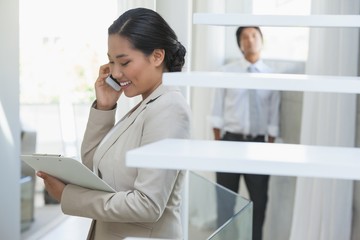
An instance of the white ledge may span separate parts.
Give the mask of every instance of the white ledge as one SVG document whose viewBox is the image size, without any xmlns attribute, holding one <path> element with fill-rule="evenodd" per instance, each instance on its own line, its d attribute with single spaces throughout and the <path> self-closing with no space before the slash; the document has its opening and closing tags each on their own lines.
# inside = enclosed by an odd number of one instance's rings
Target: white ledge
<svg viewBox="0 0 360 240">
<path fill-rule="evenodd" d="M 301 74 L 275 74 L 253 73 L 216 72 L 175 72 L 171 73 L 164 73 L 163 80 L 164 85 L 182 86 L 203 87 L 226 88 L 266 89 L 269 90 L 295 91 L 326 92 L 349 93 L 360 93 L 360 77 L 330 76 L 305 75 Z"/>
<path fill-rule="evenodd" d="M 196 24 L 210 25 L 227 26 L 262 26 L 285 27 L 360 27 L 360 15 L 290 15 L 264 15 L 242 14 L 228 13 L 224 14 L 206 13 L 194 13 L 193 18 L 193 23 Z"/>
<path fill-rule="evenodd" d="M 195 140 L 171 139 L 166 139 L 161 141 L 144 146 L 127 152 L 126 159 L 127 166 L 132 167 L 169 169 L 183 169 L 205 171 L 248 173 L 293 176 L 329 178 L 349 179 L 360 180 L 360 148 L 313 146 L 307 146 L 294 144 L 233 142 L 227 141 Z"/>
</svg>

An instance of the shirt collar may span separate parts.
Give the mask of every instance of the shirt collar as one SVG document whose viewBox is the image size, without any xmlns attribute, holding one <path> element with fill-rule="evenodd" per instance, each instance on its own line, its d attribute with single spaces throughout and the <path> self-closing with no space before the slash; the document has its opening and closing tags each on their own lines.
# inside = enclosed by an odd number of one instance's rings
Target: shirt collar
<svg viewBox="0 0 360 240">
<path fill-rule="evenodd" d="M 266 68 L 264 63 L 262 59 L 260 59 L 256 62 L 253 64 L 249 62 L 245 59 L 246 65 L 246 69 L 252 65 L 260 72 L 264 71 L 265 69 Z"/>
</svg>

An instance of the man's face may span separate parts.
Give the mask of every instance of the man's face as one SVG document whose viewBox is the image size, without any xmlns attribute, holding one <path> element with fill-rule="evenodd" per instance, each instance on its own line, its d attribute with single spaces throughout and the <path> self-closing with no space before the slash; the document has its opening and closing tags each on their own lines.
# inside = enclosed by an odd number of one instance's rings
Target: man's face
<svg viewBox="0 0 360 240">
<path fill-rule="evenodd" d="M 240 42 L 240 49 L 243 53 L 245 56 L 255 54 L 259 54 L 262 48 L 262 38 L 260 33 L 257 29 L 253 28 L 245 28 L 241 33 L 239 40 Z"/>
</svg>

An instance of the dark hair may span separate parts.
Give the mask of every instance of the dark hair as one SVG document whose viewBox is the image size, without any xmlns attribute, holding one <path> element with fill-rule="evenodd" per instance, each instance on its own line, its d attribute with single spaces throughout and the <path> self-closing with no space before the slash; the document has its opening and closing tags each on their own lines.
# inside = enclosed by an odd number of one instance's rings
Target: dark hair
<svg viewBox="0 0 360 240">
<path fill-rule="evenodd" d="M 113 23 L 108 29 L 108 34 L 118 34 L 128 39 L 135 49 L 139 50 L 147 56 L 151 54 L 156 49 L 165 49 L 165 58 L 164 60 L 166 69 L 170 72 L 180 72 L 185 62 L 186 48 L 179 42 L 175 33 L 164 19 L 156 12 L 152 10 L 144 8 L 136 8 L 127 11 L 118 18 Z"/>
<path fill-rule="evenodd" d="M 236 32 L 236 35 L 237 43 L 239 47 L 240 48 L 241 48 L 240 41 L 240 37 L 243 30 L 247 28 L 253 28 L 257 30 L 260 34 L 262 39 L 263 39 L 263 36 L 260 28 L 256 26 L 248 26 L 244 27 L 239 27 Z"/>
</svg>

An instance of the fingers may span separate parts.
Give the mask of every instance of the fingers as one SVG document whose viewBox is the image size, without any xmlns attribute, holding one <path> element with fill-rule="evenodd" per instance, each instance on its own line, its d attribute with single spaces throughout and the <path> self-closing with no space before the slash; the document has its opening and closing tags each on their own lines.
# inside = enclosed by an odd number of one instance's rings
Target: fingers
<svg viewBox="0 0 360 240">
<path fill-rule="evenodd" d="M 109 76 L 110 72 L 109 64 L 105 64 L 101 66 L 100 66 L 99 70 L 99 74 L 98 78 L 96 82 L 99 83 L 105 84 L 104 83 L 105 79 Z"/>
<path fill-rule="evenodd" d="M 99 73 L 99 77 L 103 78 L 105 79 L 108 75 L 109 77 L 110 71 L 110 64 L 108 63 L 106 64 L 105 64 L 101 66 L 100 65 Z"/>
<path fill-rule="evenodd" d="M 106 64 L 105 64 L 101 66 L 100 65 L 99 74 L 107 73 L 106 74 L 110 73 L 110 64 L 108 63 Z"/>
<path fill-rule="evenodd" d="M 43 172 L 39 171 L 35 173 L 37 174 L 36 175 L 44 180 L 47 178 L 47 174 Z"/>
<path fill-rule="evenodd" d="M 44 182 L 52 183 L 55 182 L 59 181 L 58 179 L 46 173 L 39 171 L 36 174 L 36 175 L 44 180 Z"/>
<path fill-rule="evenodd" d="M 45 188 L 51 196 L 55 199 L 60 202 L 63 190 L 64 190 L 65 186 L 65 185 L 63 182 L 52 176 L 43 172 L 40 171 L 36 173 L 36 175 L 43 179 Z"/>
</svg>

